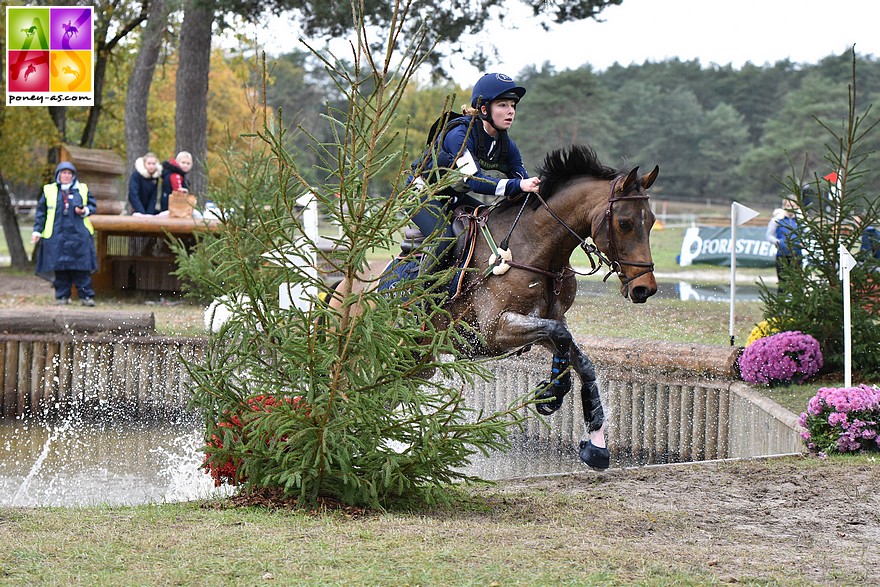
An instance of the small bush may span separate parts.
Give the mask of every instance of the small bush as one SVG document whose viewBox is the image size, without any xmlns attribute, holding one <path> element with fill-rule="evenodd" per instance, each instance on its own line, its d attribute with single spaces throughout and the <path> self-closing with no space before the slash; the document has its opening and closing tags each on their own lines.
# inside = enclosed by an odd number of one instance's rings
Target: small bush
<svg viewBox="0 0 880 587">
<path fill-rule="evenodd" d="M 880 389 L 866 385 L 856 387 L 840 388 L 820 388 L 815 396 L 808 403 L 807 412 L 800 414 L 799 423 L 806 429 L 801 435 L 810 451 L 823 456 L 828 453 L 839 453 L 880 450 L 880 393 Z"/>
<path fill-rule="evenodd" d="M 819 371 L 823 364 L 823 357 L 818 341 L 810 335 L 797 331 L 786 331 L 758 339 L 745 349 L 738 362 L 743 380 L 751 384 L 764 384 L 772 386 L 781 384 L 802 383 Z"/>
</svg>

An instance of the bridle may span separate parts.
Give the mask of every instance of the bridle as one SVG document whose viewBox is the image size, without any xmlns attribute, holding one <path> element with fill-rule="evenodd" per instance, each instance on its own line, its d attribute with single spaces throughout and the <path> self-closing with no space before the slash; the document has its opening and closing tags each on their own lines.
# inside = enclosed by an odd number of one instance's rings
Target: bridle
<svg viewBox="0 0 880 587">
<path fill-rule="evenodd" d="M 612 228 L 613 214 L 613 203 L 627 200 L 646 200 L 650 198 L 647 193 L 637 192 L 627 195 L 615 196 L 618 184 L 623 176 L 617 176 L 611 183 L 609 197 L 604 215 L 606 225 L 610 259 L 603 254 L 594 244 L 588 242 L 583 238 L 552 210 L 542 196 L 536 191 L 535 195 L 539 201 L 555 220 L 562 226 L 579 242 L 579 246 L 585 253 L 591 265 L 591 270 L 586 275 L 595 274 L 604 263 L 610 270 L 603 279 L 603 283 L 613 274 L 617 274 L 624 287 L 642 275 L 653 272 L 654 268 L 653 262 L 628 261 L 621 258 Z M 623 266 L 637 267 L 644 268 L 630 278 L 623 273 Z"/>
</svg>

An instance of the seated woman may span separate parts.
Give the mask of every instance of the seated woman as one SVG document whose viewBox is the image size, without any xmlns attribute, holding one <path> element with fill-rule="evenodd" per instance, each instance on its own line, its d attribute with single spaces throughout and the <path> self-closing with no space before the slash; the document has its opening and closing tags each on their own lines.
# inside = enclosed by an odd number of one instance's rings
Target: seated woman
<svg viewBox="0 0 880 587">
<path fill-rule="evenodd" d="M 189 192 L 189 185 L 185 175 L 192 169 L 193 163 L 193 159 L 191 154 L 186 151 L 181 151 L 177 156 L 162 163 L 162 168 L 161 172 L 162 180 L 162 192 L 160 204 L 161 211 L 168 211 L 168 198 L 173 191 Z"/>
<path fill-rule="evenodd" d="M 157 203 L 159 192 L 159 184 L 161 173 L 157 156 L 152 151 L 135 160 L 135 169 L 129 178 L 128 199 L 132 215 L 154 215 L 158 212 Z"/>
</svg>

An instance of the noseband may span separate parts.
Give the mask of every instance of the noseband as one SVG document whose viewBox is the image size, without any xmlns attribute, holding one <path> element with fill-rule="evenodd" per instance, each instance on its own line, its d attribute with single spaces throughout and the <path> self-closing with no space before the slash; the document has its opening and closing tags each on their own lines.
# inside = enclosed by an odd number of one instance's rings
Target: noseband
<svg viewBox="0 0 880 587">
<path fill-rule="evenodd" d="M 628 200 L 646 200 L 650 197 L 645 193 L 615 196 L 615 191 L 622 176 L 618 176 L 612 181 L 607 205 L 604 216 L 606 220 L 610 259 L 603 254 L 594 244 L 588 243 L 581 237 L 562 219 L 551 209 L 538 192 L 534 193 L 544 207 L 558 223 L 568 230 L 579 242 L 579 246 L 586 254 L 592 268 L 586 275 L 591 275 L 597 272 L 603 264 L 608 265 L 610 270 L 603 279 L 603 283 L 613 274 L 617 274 L 624 286 L 643 275 L 653 272 L 654 268 L 653 262 L 626 261 L 621 258 L 619 252 L 612 229 L 613 211 L 613 203 Z M 623 266 L 640 267 L 645 268 L 632 277 L 627 277 L 623 272 Z M 594 255 L 598 262 L 594 260 Z"/>
</svg>

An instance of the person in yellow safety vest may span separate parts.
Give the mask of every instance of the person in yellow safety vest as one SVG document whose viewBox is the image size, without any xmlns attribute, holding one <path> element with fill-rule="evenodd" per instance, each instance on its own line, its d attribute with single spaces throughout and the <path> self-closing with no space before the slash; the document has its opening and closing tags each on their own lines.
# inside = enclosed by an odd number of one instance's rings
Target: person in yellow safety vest
<svg viewBox="0 0 880 587">
<path fill-rule="evenodd" d="M 95 306 L 91 274 L 97 270 L 97 255 L 93 236 L 94 229 L 88 217 L 96 211 L 96 203 L 89 193 L 87 184 L 78 182 L 75 166 L 69 162 L 62 162 L 55 168 L 55 181 L 44 186 L 37 206 L 31 242 L 37 245 L 36 258 L 36 274 L 53 282 L 55 290 L 55 303 L 61 305 L 70 303 L 71 293 L 74 285 L 82 305 Z"/>
</svg>

